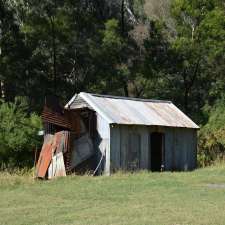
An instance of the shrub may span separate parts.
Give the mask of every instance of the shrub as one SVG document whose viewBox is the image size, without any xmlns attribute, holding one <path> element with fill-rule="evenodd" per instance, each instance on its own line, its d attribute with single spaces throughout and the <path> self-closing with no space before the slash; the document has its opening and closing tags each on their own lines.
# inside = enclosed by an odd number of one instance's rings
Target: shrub
<svg viewBox="0 0 225 225">
<path fill-rule="evenodd" d="M 208 109 L 209 114 L 209 118 L 207 124 L 201 128 L 200 132 L 199 133 L 198 154 L 198 160 L 199 166 L 206 166 L 212 164 L 214 161 L 224 159 L 225 157 L 225 98 L 224 96 L 221 100 L 216 103 L 214 107 L 209 110 Z"/>
<path fill-rule="evenodd" d="M 37 135 L 39 129 L 41 129 L 41 122 L 40 118 L 37 114 L 33 113 L 28 113 L 28 109 L 27 101 L 21 97 L 17 97 L 14 102 L 0 102 L 0 163 L 1 167 L 17 167 L 32 166 L 33 158 L 35 147 L 40 145 L 40 139 Z"/>
</svg>

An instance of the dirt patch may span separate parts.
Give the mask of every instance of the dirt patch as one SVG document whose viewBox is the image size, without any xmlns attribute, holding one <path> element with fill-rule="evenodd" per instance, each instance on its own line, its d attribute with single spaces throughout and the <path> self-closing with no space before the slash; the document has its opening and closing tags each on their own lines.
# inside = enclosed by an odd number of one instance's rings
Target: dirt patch
<svg viewBox="0 0 225 225">
<path fill-rule="evenodd" d="M 212 188 L 214 188 L 219 189 L 217 188 L 221 189 L 225 189 L 225 183 L 217 184 L 213 183 L 215 184 L 207 184 L 207 187 Z"/>
</svg>

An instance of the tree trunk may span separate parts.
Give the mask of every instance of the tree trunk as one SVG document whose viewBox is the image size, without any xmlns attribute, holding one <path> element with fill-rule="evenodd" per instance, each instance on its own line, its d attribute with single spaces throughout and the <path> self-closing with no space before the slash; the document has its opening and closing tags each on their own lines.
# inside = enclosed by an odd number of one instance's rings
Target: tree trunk
<svg viewBox="0 0 225 225">
<path fill-rule="evenodd" d="M 4 82 L 2 79 L 0 82 L 1 98 L 4 99 L 5 99 L 5 93 L 4 86 Z"/>
<path fill-rule="evenodd" d="M 57 81 L 56 68 L 56 51 L 55 36 L 55 30 L 53 25 L 53 66 L 54 80 L 54 91 L 56 95 L 56 85 Z"/>
<path fill-rule="evenodd" d="M 122 0 L 121 5 L 121 34 L 123 38 L 125 30 L 124 15 L 125 11 L 124 10 L 124 0 Z"/>
<path fill-rule="evenodd" d="M 56 63 L 56 44 L 55 27 L 55 16 L 54 14 L 51 18 L 50 16 L 51 28 L 52 44 L 52 50 L 53 54 L 52 58 L 53 62 L 53 78 L 54 90 L 54 94 L 56 94 L 57 84 L 57 80 Z M 57 13 L 55 12 L 56 8 L 56 0 L 54 0 L 54 12 Z"/>
<path fill-rule="evenodd" d="M 184 110 L 186 114 L 188 111 L 188 103 L 189 105 L 188 97 L 189 91 L 187 87 L 185 87 L 184 98 Z"/>
</svg>

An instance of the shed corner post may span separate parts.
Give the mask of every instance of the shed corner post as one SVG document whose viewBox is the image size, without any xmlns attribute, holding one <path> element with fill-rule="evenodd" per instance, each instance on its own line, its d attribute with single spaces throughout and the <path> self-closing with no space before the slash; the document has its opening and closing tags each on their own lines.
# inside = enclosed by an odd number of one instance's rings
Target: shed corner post
<svg viewBox="0 0 225 225">
<path fill-rule="evenodd" d="M 108 124 L 108 139 L 107 146 L 105 151 L 106 165 L 105 170 L 105 174 L 106 176 L 110 176 L 112 174 L 112 170 L 111 166 L 112 168 L 111 155 L 111 124 Z"/>
</svg>

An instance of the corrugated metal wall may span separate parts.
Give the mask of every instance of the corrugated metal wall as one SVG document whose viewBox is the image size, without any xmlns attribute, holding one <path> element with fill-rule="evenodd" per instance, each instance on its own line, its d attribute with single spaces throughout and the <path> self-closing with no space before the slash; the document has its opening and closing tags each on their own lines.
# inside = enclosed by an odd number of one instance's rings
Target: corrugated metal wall
<svg viewBox="0 0 225 225">
<path fill-rule="evenodd" d="M 148 149 L 149 137 L 148 132 L 148 128 L 144 126 L 139 126 L 113 125 L 111 126 L 110 135 L 110 143 L 111 171 L 115 171 L 121 169 L 128 169 L 129 165 L 128 166 L 129 160 L 129 154 L 132 154 L 132 148 L 129 148 L 130 144 L 130 139 L 129 137 L 137 133 L 140 137 L 140 143 L 132 144 L 136 146 L 140 145 L 138 149 L 139 153 L 140 169 L 144 169 L 148 168 L 148 153 L 149 155 Z"/>
<path fill-rule="evenodd" d="M 191 170 L 195 168 L 196 168 L 197 154 L 197 130 L 195 129 L 177 128 L 167 128 L 165 134 L 165 159 L 166 161 L 165 166 L 166 170 Z"/>
<path fill-rule="evenodd" d="M 140 144 L 135 144 L 135 146 L 140 145 L 138 151 L 140 151 L 139 157 L 140 165 L 140 169 L 151 169 L 150 161 L 151 162 L 150 156 L 151 158 L 151 140 L 150 136 L 151 132 L 161 132 L 165 134 L 165 144 L 164 142 L 165 150 L 165 161 L 164 165 L 166 170 L 190 170 L 196 168 L 196 160 L 197 138 L 197 133 L 196 129 L 179 128 L 159 127 L 136 126 L 118 125 L 111 125 L 110 134 L 110 167 L 112 172 L 121 169 L 129 169 L 129 154 L 132 154 L 132 148 L 130 148 L 130 136 L 136 134 L 140 136 Z"/>
</svg>

